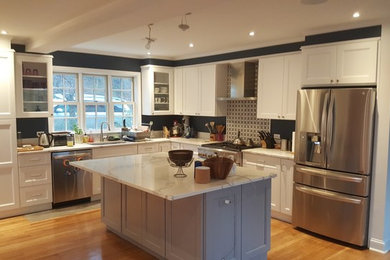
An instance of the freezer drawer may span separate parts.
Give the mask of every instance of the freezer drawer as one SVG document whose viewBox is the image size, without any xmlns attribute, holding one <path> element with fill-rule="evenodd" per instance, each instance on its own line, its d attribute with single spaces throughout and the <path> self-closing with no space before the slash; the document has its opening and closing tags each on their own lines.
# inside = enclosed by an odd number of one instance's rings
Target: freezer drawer
<svg viewBox="0 0 390 260">
<path fill-rule="evenodd" d="M 362 198 L 314 188 L 298 184 L 294 184 L 293 199 L 293 206 L 292 225 L 329 237 L 346 242 L 360 246 L 365 246 L 367 241 L 368 202 L 368 198 Z"/>
<path fill-rule="evenodd" d="M 294 182 L 314 187 L 333 191 L 340 192 L 352 195 L 365 197 L 369 196 L 370 176 L 364 175 L 352 174 L 333 171 L 298 165 L 295 165 L 294 172 Z"/>
</svg>

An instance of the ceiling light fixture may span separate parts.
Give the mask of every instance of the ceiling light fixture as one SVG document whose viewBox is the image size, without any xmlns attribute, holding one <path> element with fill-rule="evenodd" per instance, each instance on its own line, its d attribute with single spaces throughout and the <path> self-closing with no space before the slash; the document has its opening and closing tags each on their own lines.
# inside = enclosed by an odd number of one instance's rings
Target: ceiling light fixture
<svg viewBox="0 0 390 260">
<path fill-rule="evenodd" d="M 148 23 L 149 32 L 148 37 L 145 37 L 145 38 L 147 41 L 146 45 L 145 43 L 145 48 L 149 50 L 151 47 L 151 42 L 152 44 L 155 40 L 156 42 L 156 39 L 151 38 L 151 26 L 153 26 L 153 23 L 149 24 Z"/>
<path fill-rule="evenodd" d="M 192 44 L 191 42 L 189 45 L 190 48 L 193 48 L 194 46 L 193 42 Z"/>
<path fill-rule="evenodd" d="M 151 55 L 151 52 L 149 51 L 148 50 L 147 55 Z"/>
<path fill-rule="evenodd" d="M 1 30 L 1 34 L 3 35 L 7 35 L 9 33 L 7 31 L 3 30 Z"/>
<path fill-rule="evenodd" d="M 249 32 L 249 36 L 253 36 L 252 37 L 256 34 L 254 33 L 256 32 L 253 31 Z"/>
<path fill-rule="evenodd" d="M 353 13 L 353 18 L 357 18 L 360 17 L 360 13 L 358 11 Z"/>
<path fill-rule="evenodd" d="M 301 0 L 301 3 L 305 5 L 314 5 L 323 3 L 327 1 L 328 0 Z"/>
<path fill-rule="evenodd" d="M 187 16 L 192 14 L 193 13 L 189 12 L 187 13 L 182 17 L 181 22 L 178 26 L 182 31 L 185 31 L 191 27 L 187 24 Z M 183 22 L 184 19 L 184 24 Z"/>
</svg>

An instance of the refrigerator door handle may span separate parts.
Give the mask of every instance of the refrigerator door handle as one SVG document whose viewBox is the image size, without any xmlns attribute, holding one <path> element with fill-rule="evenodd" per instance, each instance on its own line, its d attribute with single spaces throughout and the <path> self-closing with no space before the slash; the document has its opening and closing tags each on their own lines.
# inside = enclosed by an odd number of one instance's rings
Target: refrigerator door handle
<svg viewBox="0 0 390 260">
<path fill-rule="evenodd" d="M 330 171 L 317 169 L 312 169 L 300 167 L 296 167 L 296 172 L 298 172 L 312 176 L 317 176 L 322 177 L 344 181 L 357 183 L 361 183 L 364 181 L 362 177 L 353 177 L 347 176 L 344 174 L 340 174 L 334 173 Z"/>
<path fill-rule="evenodd" d="M 325 94 L 324 100 L 324 104 L 322 109 L 321 122 L 321 130 L 320 128 L 321 134 L 321 142 L 324 144 L 326 144 L 326 134 L 325 136 L 326 128 L 327 112 L 328 108 L 327 108 L 329 100 L 329 92 Z M 321 146 L 324 147 L 324 145 Z"/>
<path fill-rule="evenodd" d="M 328 157 L 331 151 L 331 150 L 333 139 L 333 116 L 334 112 L 335 98 L 333 94 L 331 97 L 328 114 L 327 123 L 327 142 L 326 149 L 327 147 L 326 153 L 327 157 Z"/>
<path fill-rule="evenodd" d="M 341 195 L 334 192 L 331 192 L 303 186 L 300 186 L 296 185 L 295 187 L 298 191 L 311 195 L 324 198 L 326 199 L 335 200 L 347 203 L 357 204 L 361 204 L 363 200 L 348 197 L 345 195 Z"/>
</svg>

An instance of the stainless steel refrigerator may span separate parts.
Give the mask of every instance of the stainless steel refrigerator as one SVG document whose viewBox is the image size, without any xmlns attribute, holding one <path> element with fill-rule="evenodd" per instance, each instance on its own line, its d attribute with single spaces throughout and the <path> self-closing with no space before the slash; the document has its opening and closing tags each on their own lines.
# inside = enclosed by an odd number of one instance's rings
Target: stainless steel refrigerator
<svg viewBox="0 0 390 260">
<path fill-rule="evenodd" d="M 298 91 L 297 102 L 296 141 L 293 200 L 292 221 L 293 225 L 322 235 L 360 246 L 365 246 L 367 242 L 367 233 L 371 172 L 372 150 L 374 127 L 375 89 L 371 88 L 330 88 L 326 89 L 303 89 Z"/>
</svg>

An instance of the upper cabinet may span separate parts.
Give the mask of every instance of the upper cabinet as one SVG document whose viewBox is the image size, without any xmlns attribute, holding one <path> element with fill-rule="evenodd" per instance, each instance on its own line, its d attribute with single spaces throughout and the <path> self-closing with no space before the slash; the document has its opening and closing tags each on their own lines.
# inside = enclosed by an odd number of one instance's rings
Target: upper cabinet
<svg viewBox="0 0 390 260">
<path fill-rule="evenodd" d="M 304 86 L 317 86 L 322 85 L 326 86 L 337 85 L 376 85 L 377 63 L 377 57 L 378 39 L 366 39 L 341 43 L 321 45 L 322 46 L 310 46 L 302 47 L 303 63 L 303 74 L 302 82 Z"/>
<path fill-rule="evenodd" d="M 49 117 L 53 115 L 52 96 L 53 96 L 52 91 L 52 56 L 46 55 L 39 55 L 15 53 L 15 65 L 16 101 L 17 99 L 16 113 L 17 117 Z"/>
<path fill-rule="evenodd" d="M 15 118 L 15 98 L 14 75 L 14 51 L 10 49 L 0 49 L 0 118 L 4 119 L 9 118 Z"/>
<path fill-rule="evenodd" d="M 258 118 L 295 120 L 297 91 L 301 86 L 301 53 L 294 53 L 295 54 L 265 56 L 259 59 L 258 87 L 257 116 Z"/>
<path fill-rule="evenodd" d="M 226 102 L 217 101 L 215 97 L 226 95 L 227 83 L 227 65 L 223 64 L 211 64 L 213 65 L 191 66 L 182 68 L 182 90 L 181 94 L 182 114 L 200 116 L 226 116 Z M 180 99 L 178 95 L 175 100 Z"/>
<path fill-rule="evenodd" d="M 141 67 L 142 79 L 142 114 L 147 115 L 164 115 L 173 114 L 173 68 L 150 65 L 146 65 Z"/>
<path fill-rule="evenodd" d="M 175 68 L 174 69 L 174 114 L 181 115 L 183 114 L 183 68 L 179 67 Z"/>
</svg>

